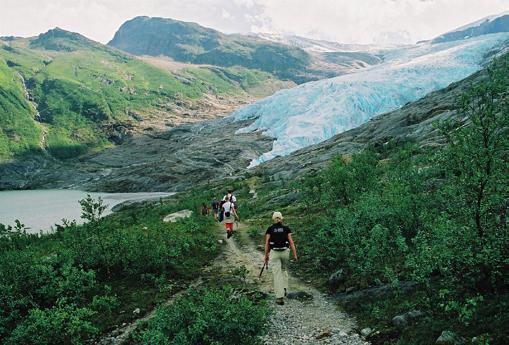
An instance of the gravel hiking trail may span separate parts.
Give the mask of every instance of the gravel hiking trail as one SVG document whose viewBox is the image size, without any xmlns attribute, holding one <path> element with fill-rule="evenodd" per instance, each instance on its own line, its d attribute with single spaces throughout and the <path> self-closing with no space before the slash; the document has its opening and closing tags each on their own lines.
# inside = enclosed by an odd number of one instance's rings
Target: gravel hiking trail
<svg viewBox="0 0 509 345">
<path fill-rule="evenodd" d="M 240 223 L 235 225 L 235 232 L 232 238 L 226 240 L 226 235 L 221 225 L 221 241 L 223 249 L 214 262 L 203 270 L 203 276 L 218 275 L 230 276 L 237 269 L 243 266 L 247 269 L 246 282 L 253 285 L 259 290 L 271 296 L 270 305 L 273 312 L 269 322 L 268 333 L 260 338 L 260 343 L 265 345 L 341 344 L 346 345 L 363 345 L 370 344 L 357 333 L 355 320 L 337 308 L 333 301 L 313 287 L 294 276 L 289 271 L 289 293 L 306 293 L 313 298 L 303 299 L 285 299 L 285 305 L 281 306 L 274 304 L 272 276 L 269 262 L 269 271 L 265 270 L 259 279 L 259 274 L 263 261 L 263 253 L 257 250 L 255 245 L 246 232 L 247 228 L 244 224 Z M 94 344 L 101 345 L 116 345 L 125 344 L 140 322 L 149 321 L 155 314 L 155 309 L 144 316 L 132 322 L 121 326 L 100 339 Z M 166 302 L 165 306 L 171 304 L 175 299 L 184 294 L 186 290 L 179 292 Z M 201 277 L 191 283 L 190 286 L 198 286 L 202 284 Z"/>
<path fill-rule="evenodd" d="M 312 296 L 312 299 L 293 299 L 286 298 L 284 306 L 276 305 L 272 300 L 270 304 L 273 311 L 270 321 L 268 334 L 261 337 L 261 344 L 299 345 L 304 344 L 340 344 L 353 345 L 370 344 L 357 333 L 355 320 L 337 308 L 333 301 L 313 287 L 292 275 L 290 270 L 289 275 L 289 293 L 300 294 L 304 292 Z M 213 270 L 222 270 L 226 274 L 244 265 L 248 271 L 246 279 L 249 283 L 254 283 L 260 291 L 266 293 L 270 296 L 274 296 L 273 292 L 272 275 L 269 262 L 269 271 L 264 271 L 260 279 L 258 276 L 263 263 L 263 253 L 257 250 L 246 232 L 247 228 L 244 224 L 236 224 L 234 236 L 229 239 L 223 238 L 224 249 L 214 264 Z"/>
</svg>

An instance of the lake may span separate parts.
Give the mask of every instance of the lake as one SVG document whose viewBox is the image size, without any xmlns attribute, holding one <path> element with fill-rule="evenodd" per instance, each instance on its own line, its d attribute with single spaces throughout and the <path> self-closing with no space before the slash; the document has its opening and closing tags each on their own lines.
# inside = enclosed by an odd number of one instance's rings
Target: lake
<svg viewBox="0 0 509 345">
<path fill-rule="evenodd" d="M 17 218 L 28 228 L 27 232 L 34 233 L 41 231 L 47 232 L 57 223 L 62 224 L 62 219 L 75 220 L 79 223 L 84 223 L 81 219 L 81 208 L 78 201 L 85 198 L 88 193 L 95 199 L 101 197 L 108 206 L 104 215 L 110 214 L 113 207 L 123 202 L 132 200 L 139 201 L 170 196 L 176 193 L 158 193 L 154 192 L 140 193 L 90 193 L 74 190 L 30 190 L 26 191 L 0 191 L 0 223 L 12 226 Z"/>
</svg>

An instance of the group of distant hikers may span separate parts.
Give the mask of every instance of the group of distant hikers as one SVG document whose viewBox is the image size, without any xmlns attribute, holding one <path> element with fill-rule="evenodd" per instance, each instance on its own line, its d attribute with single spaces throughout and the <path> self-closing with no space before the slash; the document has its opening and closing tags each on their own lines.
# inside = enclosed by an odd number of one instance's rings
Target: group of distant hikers
<svg viewBox="0 0 509 345">
<path fill-rule="evenodd" d="M 237 199 L 233 194 L 233 190 L 228 190 L 227 194 L 222 197 L 221 201 L 215 200 L 212 201 L 211 207 L 214 218 L 217 221 L 224 224 L 228 239 L 233 235 L 234 223 L 240 221 L 237 211 Z M 202 203 L 201 214 L 205 216 L 210 214 L 210 209 L 206 203 Z"/>
<path fill-rule="evenodd" d="M 284 305 L 284 297 L 286 297 L 288 292 L 288 265 L 291 249 L 294 259 L 298 260 L 296 248 L 292 236 L 292 232 L 290 228 L 283 224 L 283 217 L 281 212 L 274 212 L 272 216 L 272 225 L 268 227 L 265 233 L 264 253 L 264 261 L 262 269 L 268 268 L 270 258 L 274 282 L 274 288 L 277 304 Z M 230 188 L 220 201 L 216 200 L 212 201 L 211 206 L 212 212 L 215 220 L 224 224 L 228 240 L 233 234 L 235 222 L 240 222 L 237 199 Z M 202 207 L 201 214 L 205 216 L 210 214 L 210 208 L 203 202 Z"/>
</svg>

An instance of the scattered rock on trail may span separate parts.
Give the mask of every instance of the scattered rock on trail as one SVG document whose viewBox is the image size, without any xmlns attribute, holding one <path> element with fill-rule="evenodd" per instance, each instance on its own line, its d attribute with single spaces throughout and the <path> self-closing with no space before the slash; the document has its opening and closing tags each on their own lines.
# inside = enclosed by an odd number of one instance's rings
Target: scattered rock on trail
<svg viewBox="0 0 509 345">
<path fill-rule="evenodd" d="M 139 315 L 141 312 L 140 308 L 136 308 L 133 312 L 134 315 Z"/>
<path fill-rule="evenodd" d="M 365 337 L 369 336 L 372 332 L 372 329 L 370 328 L 366 328 L 362 329 L 360 333 L 361 333 L 361 335 Z"/>
<path fill-rule="evenodd" d="M 424 315 L 423 311 L 417 310 L 413 310 L 406 312 L 406 313 L 395 316 L 392 320 L 392 324 L 399 329 L 403 329 L 407 327 L 409 323 L 410 322 L 414 319 Z"/>
<path fill-rule="evenodd" d="M 316 337 L 317 340 L 323 339 L 329 337 L 333 336 L 332 335 L 332 331 L 330 329 L 326 329 L 328 330 L 325 330 L 318 335 Z"/>
<path fill-rule="evenodd" d="M 192 211 L 190 210 L 180 210 L 182 211 L 175 212 L 164 217 L 163 221 L 166 222 L 176 222 L 177 220 L 187 218 L 191 216 L 192 215 Z"/>
<path fill-rule="evenodd" d="M 222 244 L 225 242 L 221 239 L 219 239 L 218 242 L 218 244 Z"/>
<path fill-rule="evenodd" d="M 464 339 L 460 337 L 455 333 L 451 331 L 445 330 L 444 330 L 436 341 L 436 344 L 447 345 L 460 345 L 465 343 L 465 339 Z"/>
<path fill-rule="evenodd" d="M 313 299 L 313 295 L 303 291 L 298 291 L 294 292 L 290 292 L 287 294 L 287 298 L 290 299 L 295 299 L 301 301 L 307 300 L 311 300 Z"/>
</svg>

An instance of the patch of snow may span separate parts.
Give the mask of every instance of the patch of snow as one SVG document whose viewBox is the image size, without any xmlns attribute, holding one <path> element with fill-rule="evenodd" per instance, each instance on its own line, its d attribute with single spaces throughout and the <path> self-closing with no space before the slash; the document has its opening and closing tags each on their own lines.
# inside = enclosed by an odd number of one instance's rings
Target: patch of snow
<svg viewBox="0 0 509 345">
<path fill-rule="evenodd" d="M 509 32 L 481 36 L 462 41 L 439 43 L 424 43 L 408 48 L 395 49 L 386 53 L 386 63 L 367 68 L 356 73 L 344 75 L 329 79 L 306 83 L 291 89 L 279 91 L 273 95 L 236 111 L 230 116 L 236 121 L 254 119 L 253 123 L 247 127 L 240 129 L 238 133 L 261 131 L 266 135 L 275 138 L 272 150 L 264 154 L 251 162 L 251 167 L 278 156 L 283 156 L 299 149 L 328 139 L 337 134 L 358 126 L 377 115 L 391 111 L 420 98 L 433 91 L 443 88 L 480 70 L 487 52 L 509 39 Z"/>
</svg>

